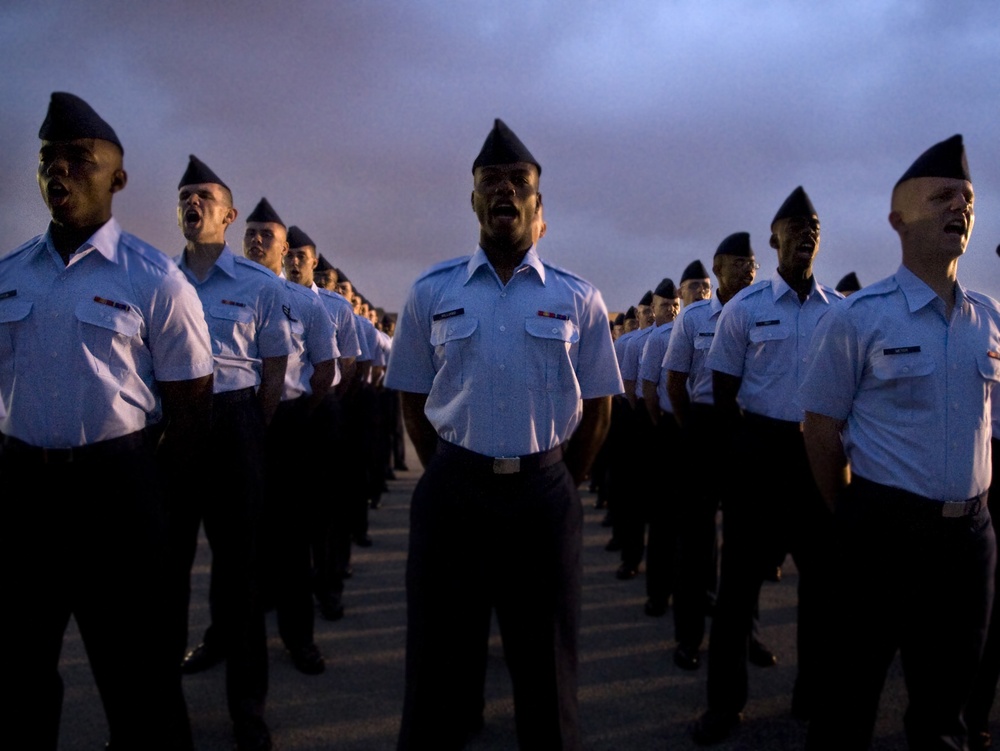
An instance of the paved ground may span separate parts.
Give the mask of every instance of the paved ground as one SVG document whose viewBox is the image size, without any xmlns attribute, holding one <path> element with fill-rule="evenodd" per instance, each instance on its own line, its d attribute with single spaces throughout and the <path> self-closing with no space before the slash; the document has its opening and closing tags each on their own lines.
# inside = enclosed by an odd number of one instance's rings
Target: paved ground
<svg viewBox="0 0 1000 751">
<path fill-rule="evenodd" d="M 354 551 L 354 577 L 347 582 L 345 619 L 333 624 L 317 619 L 317 642 L 329 661 L 326 673 L 312 678 L 296 672 L 281 647 L 272 615 L 269 621 L 271 672 L 267 715 L 278 751 L 377 751 L 394 749 L 402 698 L 405 615 L 403 582 L 409 497 L 420 468 L 398 474 L 380 508 L 370 513 L 374 547 Z M 604 513 L 593 508 L 595 496 L 585 491 L 584 595 L 580 695 L 584 747 L 590 751 L 683 751 L 696 748 L 688 737 L 688 727 L 704 707 L 704 668 L 691 674 L 675 667 L 671 658 L 673 627 L 671 617 L 652 618 L 643 614 L 644 578 L 621 583 L 614 576 L 619 554 L 604 551 L 610 533 L 600 525 Z M 761 600 L 762 635 L 780 657 L 778 666 L 767 669 L 751 668 L 751 696 L 743 725 L 729 741 L 714 747 L 720 751 L 764 751 L 802 748 L 805 726 L 788 716 L 795 666 L 794 638 L 796 573 L 789 559 L 782 583 L 766 583 Z M 66 684 L 61 751 L 100 751 L 107 738 L 101 709 L 78 635 L 72 623 L 64 647 L 63 674 Z M 184 678 L 197 751 L 227 751 L 231 748 L 230 727 L 226 716 L 222 668 Z M 467 751 L 515 749 L 510 691 L 496 630 L 491 642 L 486 727 Z M 873 751 L 904 751 L 900 720 L 905 694 L 896 662 L 887 686 Z M 206 623 L 209 555 L 203 544 L 193 576 L 192 641 L 197 641 Z M 994 713 L 994 735 L 1000 734 L 1000 714 Z"/>
</svg>

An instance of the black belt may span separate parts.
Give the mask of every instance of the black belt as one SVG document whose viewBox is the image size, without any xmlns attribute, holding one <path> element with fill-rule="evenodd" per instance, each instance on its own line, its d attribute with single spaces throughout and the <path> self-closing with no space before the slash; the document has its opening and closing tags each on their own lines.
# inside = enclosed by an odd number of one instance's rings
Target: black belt
<svg viewBox="0 0 1000 751">
<path fill-rule="evenodd" d="M 223 392 L 213 393 L 213 405 L 218 405 L 222 406 L 236 404 L 248 401 L 256 397 L 256 390 L 252 387 L 246 387 L 246 388 Z"/>
<path fill-rule="evenodd" d="M 744 411 L 743 418 L 748 424 L 772 429 L 784 432 L 791 432 L 802 433 L 802 423 L 797 421 L 790 421 L 773 418 L 755 413 Z"/>
<path fill-rule="evenodd" d="M 11 436 L 3 436 L 4 453 L 9 457 L 32 464 L 60 464 L 98 460 L 134 452 L 143 447 L 147 440 L 146 431 L 137 431 L 120 437 L 69 448 L 45 448 L 32 445 Z"/>
<path fill-rule="evenodd" d="M 925 497 L 902 489 L 877 483 L 854 474 L 851 479 L 851 485 L 864 493 L 865 498 L 876 497 L 879 501 L 900 506 L 916 512 L 947 518 L 959 518 L 976 515 L 987 505 L 988 491 L 983 492 L 977 496 L 964 501 L 944 502 Z"/>
<path fill-rule="evenodd" d="M 563 447 L 560 445 L 546 451 L 521 456 L 503 457 L 494 457 L 480 454 L 443 440 L 438 439 L 437 452 L 444 456 L 458 459 L 467 465 L 479 470 L 496 474 L 513 474 L 522 472 L 535 471 L 551 466 L 561 461 L 563 457 Z"/>
</svg>

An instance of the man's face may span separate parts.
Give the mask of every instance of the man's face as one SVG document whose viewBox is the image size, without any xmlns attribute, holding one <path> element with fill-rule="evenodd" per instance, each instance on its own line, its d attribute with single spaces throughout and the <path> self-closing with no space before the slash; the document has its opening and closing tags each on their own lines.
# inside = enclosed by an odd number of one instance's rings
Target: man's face
<svg viewBox="0 0 1000 751">
<path fill-rule="evenodd" d="M 626 318 L 623 324 L 623 333 L 629 333 L 638 329 L 639 327 L 638 320 L 631 318 Z"/>
<path fill-rule="evenodd" d="M 705 278 L 703 279 L 689 279 L 682 282 L 679 287 L 680 297 L 684 307 L 696 301 L 710 298 L 712 287 L 710 279 Z"/>
<path fill-rule="evenodd" d="M 64 141 L 43 141 L 39 153 L 37 179 L 41 194 L 55 224 L 72 229 L 81 229 L 99 225 L 111 218 L 112 196 L 126 185 L 127 176 L 122 167 L 122 154 L 115 145 L 102 139 L 83 138 Z"/>
<path fill-rule="evenodd" d="M 974 193 L 972 184 L 965 180 L 950 178 L 915 178 L 905 182 L 897 188 L 893 197 L 893 209 L 889 219 L 904 242 L 904 250 L 911 251 L 922 249 L 927 253 L 941 253 L 950 258 L 958 258 L 964 253 L 974 225 Z"/>
<path fill-rule="evenodd" d="M 340 280 L 335 290 L 353 304 L 354 293 L 353 290 L 353 286 L 351 282 L 346 280 Z"/>
<path fill-rule="evenodd" d="M 309 287 L 313 285 L 315 269 L 318 259 L 313 246 L 304 246 L 297 248 L 290 248 L 284 258 L 283 264 L 286 278 L 293 282 Z"/>
<path fill-rule="evenodd" d="M 681 305 L 681 301 L 679 297 L 663 297 L 654 294 L 652 309 L 656 325 L 661 326 L 674 320 L 680 310 Z"/>
<path fill-rule="evenodd" d="M 224 242 L 225 231 L 235 218 L 236 212 L 232 206 L 228 191 L 220 185 L 213 183 L 183 185 L 179 190 L 177 214 L 177 220 L 186 241 L 202 243 L 219 243 Z"/>
<path fill-rule="evenodd" d="M 727 291 L 731 295 L 752 284 L 755 278 L 757 265 L 754 257 L 738 257 L 727 254 L 722 254 L 715 257 L 713 264 L 713 270 L 717 277 L 720 289 Z"/>
<path fill-rule="evenodd" d="M 777 251 L 779 269 L 797 272 L 807 272 L 811 274 L 812 266 L 820 247 L 820 220 L 814 215 L 811 216 L 788 217 L 777 221 L 772 228 L 771 244 Z"/>
<path fill-rule="evenodd" d="M 654 324 L 654 317 L 652 307 L 652 305 L 646 305 L 640 304 L 636 306 L 636 313 L 639 324 L 639 328 L 645 329 Z"/>
<path fill-rule="evenodd" d="M 248 259 L 256 262 L 270 269 L 275 273 L 280 273 L 282 266 L 282 260 L 288 248 L 286 237 L 286 229 L 281 224 L 270 222 L 247 222 L 244 235 L 243 248 L 244 254 Z"/>
<path fill-rule="evenodd" d="M 322 271 L 314 270 L 314 281 L 317 286 L 330 291 L 337 291 L 337 286 L 338 280 L 335 270 L 324 270 Z"/>
<path fill-rule="evenodd" d="M 533 224 L 541 199 L 538 189 L 538 169 L 526 162 L 477 168 L 474 175 L 474 189 L 472 193 L 472 205 L 479 221 L 482 241 L 527 249 L 536 238 L 533 234 Z"/>
</svg>

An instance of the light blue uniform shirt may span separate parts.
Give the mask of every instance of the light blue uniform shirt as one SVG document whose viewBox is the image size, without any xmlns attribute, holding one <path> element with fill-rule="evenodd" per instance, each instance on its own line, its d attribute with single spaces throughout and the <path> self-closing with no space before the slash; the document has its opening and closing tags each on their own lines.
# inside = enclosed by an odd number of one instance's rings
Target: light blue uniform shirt
<svg viewBox="0 0 1000 751">
<path fill-rule="evenodd" d="M 639 328 L 622 334 L 614 341 L 614 350 L 620 373 L 624 367 L 624 361 L 626 350 L 629 341 L 640 332 Z"/>
<path fill-rule="evenodd" d="M 287 297 L 291 310 L 290 322 L 295 352 L 289 356 L 281 400 L 285 401 L 312 394 L 311 379 L 315 370 L 315 364 L 340 357 L 336 345 L 332 320 L 316 294 L 303 286 L 288 280 L 281 274 L 287 293 Z"/>
<path fill-rule="evenodd" d="M 66 266 L 52 244 L 48 230 L 0 259 L 0 396 L 8 411 L 0 426 L 4 433 L 36 446 L 51 448 L 73 448 L 133 433 L 161 420 L 162 414 L 156 382 L 181 381 L 204 377 L 212 372 L 211 345 L 198 297 L 168 256 L 127 232 L 112 217 L 73 254 Z"/>
<path fill-rule="evenodd" d="M 638 399 L 642 399 L 641 381 L 639 377 L 639 368 L 643 350 L 646 340 L 655 326 L 651 326 L 635 331 L 633 336 L 628 339 L 623 348 L 623 354 L 620 360 L 620 370 L 623 381 L 631 381 L 635 384 L 633 392 Z"/>
<path fill-rule="evenodd" d="M 636 384 L 636 393 L 638 398 L 644 398 L 644 390 L 643 381 L 648 381 L 656 384 L 656 391 L 660 408 L 670 415 L 674 412 L 666 390 L 666 372 L 663 366 L 664 360 L 674 325 L 674 320 L 662 325 L 652 327 L 650 332 L 646 337 L 641 356 Z"/>
<path fill-rule="evenodd" d="M 312 288 L 329 314 L 334 325 L 337 349 L 339 350 L 339 358 L 358 358 L 361 353 L 352 305 L 340 294 L 319 287 L 313 283 Z M 336 372 L 333 382 L 334 386 L 342 381 L 342 371 L 338 360 Z"/>
<path fill-rule="evenodd" d="M 598 290 L 580 277 L 540 260 L 533 246 L 506 286 L 501 282 L 480 247 L 474 254 L 436 265 L 419 277 L 412 288 L 396 328 L 385 385 L 396 390 L 427 394 L 426 415 L 442 439 L 487 456 L 516 456 L 550 449 L 569 440 L 582 415 L 581 400 L 622 393 L 622 384 L 613 349 L 606 307 Z"/>
<path fill-rule="evenodd" d="M 227 243 L 204 281 L 199 282 L 186 266 L 183 253 L 177 260 L 178 266 L 194 286 L 201 301 L 210 333 L 215 364 L 214 392 L 218 393 L 258 387 L 260 383 L 263 358 L 291 355 L 294 351 L 289 318 L 283 310 L 285 303 L 284 285 L 274 273 L 262 266 L 232 252 Z"/>
<path fill-rule="evenodd" d="M 775 419 L 796 422 L 803 421 L 803 411 L 796 399 L 797 388 L 803 379 L 810 341 L 819 320 L 842 295 L 834 290 L 813 280 L 813 288 L 805 302 L 800 304 L 797 293 L 775 272 L 773 278 L 758 282 L 740 291 L 723 307 L 707 360 L 710 369 L 742 378 L 737 400 L 743 410 Z"/>
<path fill-rule="evenodd" d="M 853 471 L 866 479 L 944 502 L 966 500 L 988 489 L 990 482 L 991 392 L 1000 379 L 1000 330 L 997 325 L 998 303 L 992 298 L 957 287 L 955 306 L 950 320 L 945 319 L 943 301 L 909 270 L 901 266 L 893 276 L 869 285 L 837 305 L 822 319 L 815 335 L 806 376 L 798 395 L 805 410 L 847 422 L 842 434 L 845 452 Z"/>
<path fill-rule="evenodd" d="M 708 353 L 714 339 L 716 326 L 724 306 L 714 294 L 711 299 L 696 301 L 683 308 L 677 316 L 664 360 L 664 370 L 688 374 L 687 389 L 691 402 L 706 405 L 714 404 L 712 371 L 706 364 Z"/>
</svg>

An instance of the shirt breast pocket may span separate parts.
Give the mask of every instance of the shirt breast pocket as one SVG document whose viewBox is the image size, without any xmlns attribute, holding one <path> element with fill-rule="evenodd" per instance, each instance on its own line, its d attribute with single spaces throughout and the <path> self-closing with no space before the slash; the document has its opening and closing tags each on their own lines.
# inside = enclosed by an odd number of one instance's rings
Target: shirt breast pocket
<svg viewBox="0 0 1000 751">
<path fill-rule="evenodd" d="M 213 350 L 222 355 L 231 355 L 242 357 L 246 355 L 248 343 L 254 339 L 255 333 L 255 322 L 253 309 L 234 305 L 216 304 L 205 307 L 206 317 L 213 343 Z"/>
<path fill-rule="evenodd" d="M 900 354 L 884 355 L 873 362 L 873 375 L 878 379 L 887 395 L 886 407 L 906 410 L 933 409 L 934 401 L 934 389 L 927 377 L 932 375 L 936 366 L 932 356 L 917 352 Z"/>
<path fill-rule="evenodd" d="M 750 330 L 749 335 L 750 345 L 747 352 L 748 366 L 762 373 L 777 373 L 788 367 L 788 360 L 781 355 L 791 334 L 791 328 L 787 325 L 779 323 L 765 326 L 753 326 Z"/>
<path fill-rule="evenodd" d="M 142 345 L 139 339 L 141 320 L 138 314 L 131 308 L 126 309 L 97 303 L 89 299 L 78 303 L 75 310 L 76 317 L 79 324 L 81 342 L 89 353 L 92 367 L 96 373 L 110 376 L 120 382 L 127 376 L 135 360 L 131 350 Z"/>
<path fill-rule="evenodd" d="M 576 389 L 576 378 L 570 353 L 571 347 L 579 341 L 579 330 L 573 321 L 542 317 L 531 317 L 526 319 L 526 349 L 527 387 L 532 390 L 567 391 Z"/>
<path fill-rule="evenodd" d="M 693 348 L 698 351 L 706 353 L 711 347 L 714 337 L 715 336 L 704 336 L 700 335 L 694 337 L 693 344 Z"/>
<path fill-rule="evenodd" d="M 435 382 L 455 390 L 462 390 L 472 374 L 466 370 L 472 367 L 474 362 L 472 349 L 475 345 L 478 319 L 468 316 L 461 316 L 432 322 L 431 331 L 431 343 L 434 349 L 434 363 L 437 374 Z"/>
<path fill-rule="evenodd" d="M 31 302 L 27 300 L 8 299 L 0 302 L 0 362 L 12 362 L 15 349 L 15 342 L 17 337 L 18 325 L 28 319 L 33 306 Z"/>
</svg>

